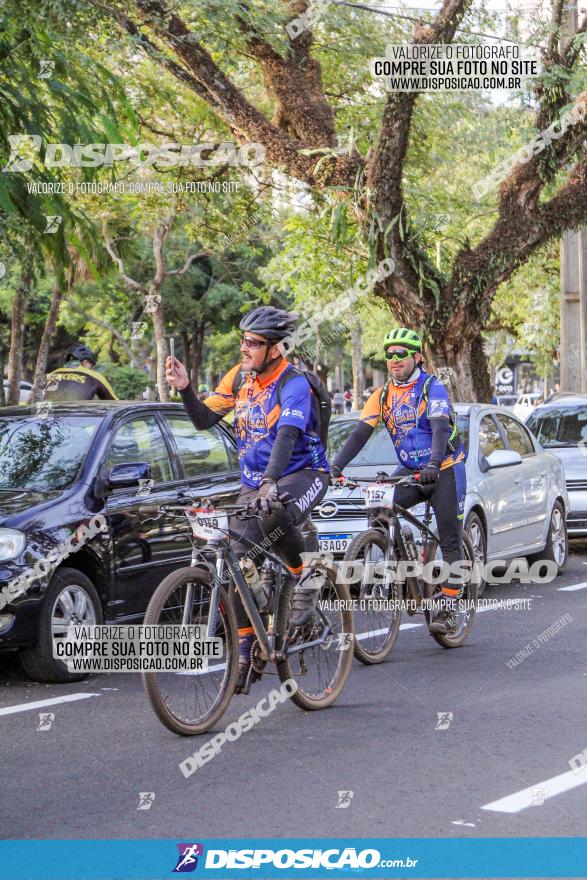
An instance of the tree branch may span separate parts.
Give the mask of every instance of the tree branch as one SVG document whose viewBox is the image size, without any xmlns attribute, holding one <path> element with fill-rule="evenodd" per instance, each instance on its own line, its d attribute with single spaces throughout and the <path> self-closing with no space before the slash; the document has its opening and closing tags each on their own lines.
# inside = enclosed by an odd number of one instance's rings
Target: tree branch
<svg viewBox="0 0 587 880">
<path fill-rule="evenodd" d="M 186 273 L 191 267 L 194 262 L 199 259 L 205 256 L 210 257 L 211 253 L 206 251 L 202 251 L 199 253 L 190 255 L 186 260 L 182 268 L 180 269 L 168 270 L 166 273 L 167 276 L 176 275 L 182 275 Z"/>
<path fill-rule="evenodd" d="M 368 168 L 368 189 L 374 193 L 370 206 L 370 210 L 378 227 L 378 258 L 383 259 L 387 248 L 397 267 L 391 281 L 398 298 L 407 299 L 410 309 L 422 308 L 423 303 L 417 293 L 421 283 L 421 273 L 413 263 L 419 263 L 427 278 L 433 279 L 440 288 L 441 277 L 413 236 L 410 255 L 407 247 L 409 222 L 403 195 L 403 172 L 409 141 L 414 108 L 418 96 L 417 92 L 395 92 L 388 96 L 377 141 Z M 427 44 L 451 41 L 472 0 L 444 0 L 443 6 L 434 22 L 428 26 L 420 25 L 414 29 L 414 44 Z"/>
<path fill-rule="evenodd" d="M 207 51 L 203 48 L 183 21 L 166 7 L 164 0 L 135 0 L 136 6 L 146 17 L 148 26 L 172 49 L 182 63 L 158 60 L 178 78 L 192 89 L 216 111 L 241 141 L 260 143 L 266 148 L 268 158 L 274 166 L 285 168 L 289 174 L 317 188 L 332 185 L 352 187 L 363 162 L 360 156 L 334 156 L 326 162 L 322 162 L 318 171 L 316 158 L 299 153 L 305 144 L 291 137 L 267 120 L 259 110 L 248 102 L 240 90 L 223 74 Z M 326 137 L 324 124 L 328 122 L 322 103 L 322 122 L 306 121 L 304 132 L 323 141 Z M 130 33 L 141 38 L 141 44 L 155 59 L 159 51 L 138 29 L 134 23 L 127 21 L 124 26 Z M 320 103 L 317 97 L 318 104 L 312 106 L 314 115 Z M 319 78 L 314 70 L 314 79 L 319 84 Z"/>
<path fill-rule="evenodd" d="M 559 52 L 560 32 L 564 8 L 567 0 L 553 0 L 551 14 L 551 26 L 544 55 L 545 64 L 557 63 L 559 60 Z"/>
<path fill-rule="evenodd" d="M 261 66 L 266 86 L 275 99 L 277 104 L 274 119 L 274 123 L 300 140 L 312 146 L 336 146 L 336 135 L 333 110 L 324 96 L 320 63 L 310 56 L 313 40 L 311 28 L 306 29 L 294 38 L 289 37 L 289 54 L 285 59 L 264 39 L 262 35 L 240 16 L 236 16 L 240 29 L 246 36 L 248 49 Z M 289 4 L 298 12 L 304 11 L 307 5 L 304 1 Z"/>
<path fill-rule="evenodd" d="M 118 267 L 120 276 L 127 286 L 144 293 L 145 287 L 126 274 L 123 260 L 117 253 L 108 233 L 107 224 L 104 219 L 102 227 L 104 240 L 106 249 L 112 260 Z"/>
<path fill-rule="evenodd" d="M 474 250 L 462 251 L 455 260 L 453 274 L 448 290 L 458 303 L 445 329 L 449 333 L 457 327 L 467 327 L 483 326 L 488 319 L 493 296 L 500 284 L 509 279 L 517 268 L 547 242 L 562 235 L 568 229 L 579 228 L 587 219 L 587 158 L 575 164 L 568 181 L 546 204 L 536 204 L 531 208 L 515 200 L 508 201 L 508 211 L 503 208 L 499 218 L 493 229 Z M 468 320 L 463 323 L 463 319 L 465 315 Z"/>
<path fill-rule="evenodd" d="M 69 297 L 65 297 L 65 301 L 74 311 L 78 313 L 87 321 L 113 334 L 132 362 L 133 356 L 132 348 L 117 328 L 105 321 L 94 317 L 79 306 Z"/>
<path fill-rule="evenodd" d="M 582 22 L 578 27 L 574 35 L 568 38 L 563 44 L 561 48 L 561 55 L 568 67 L 572 67 L 576 62 L 580 53 L 581 49 L 584 45 L 580 40 L 576 40 L 577 37 L 587 32 L 587 12 Z"/>
</svg>

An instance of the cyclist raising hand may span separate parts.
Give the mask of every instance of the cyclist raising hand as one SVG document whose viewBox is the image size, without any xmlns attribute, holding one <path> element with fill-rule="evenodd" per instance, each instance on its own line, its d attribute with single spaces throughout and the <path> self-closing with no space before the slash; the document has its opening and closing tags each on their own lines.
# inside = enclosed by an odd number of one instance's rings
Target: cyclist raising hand
<svg viewBox="0 0 587 880">
<path fill-rule="evenodd" d="M 422 363 L 422 344 L 419 335 L 411 329 L 395 328 L 384 337 L 383 345 L 388 365 L 389 379 L 385 385 L 375 390 L 367 400 L 358 423 L 337 455 L 332 466 L 332 480 L 339 480 L 345 467 L 366 443 L 378 423 L 382 421 L 390 436 L 401 464 L 395 475 L 419 470 L 422 489 L 415 486 L 401 486 L 396 489 L 395 499 L 399 505 L 409 509 L 429 496 L 435 514 L 443 560 L 449 564 L 463 560 L 462 528 L 466 490 L 466 453 L 459 436 L 446 387 L 438 378 L 424 371 Z M 429 627 L 432 632 L 447 633 L 456 627 L 454 605 L 462 590 L 445 584 L 441 589 L 448 608 L 434 613 Z"/>
<path fill-rule="evenodd" d="M 255 542 L 267 539 L 285 564 L 295 586 L 292 597 L 290 621 L 294 626 L 302 626 L 311 619 L 320 588 L 312 571 L 303 572 L 302 559 L 304 544 L 299 525 L 327 492 L 329 467 L 318 431 L 317 417 L 312 404 L 312 392 L 308 380 L 285 359 L 278 343 L 293 335 L 297 316 L 270 306 L 259 306 L 242 318 L 241 361 L 226 374 L 214 392 L 203 401 L 199 400 L 190 383 L 185 369 L 177 359 L 167 358 L 167 381 L 180 392 L 186 410 L 197 429 L 209 428 L 235 409 L 234 426 L 243 485 L 237 504 L 255 504 L 262 519 L 248 519 L 246 527 L 231 518 L 229 530 Z M 239 629 L 240 669 L 236 692 L 243 692 L 249 673 L 251 649 L 255 636 L 239 596 L 235 590 L 235 607 Z M 244 543 L 234 545 L 237 555 L 245 555 L 249 547 Z M 282 501 L 281 507 L 271 502 Z"/>
</svg>

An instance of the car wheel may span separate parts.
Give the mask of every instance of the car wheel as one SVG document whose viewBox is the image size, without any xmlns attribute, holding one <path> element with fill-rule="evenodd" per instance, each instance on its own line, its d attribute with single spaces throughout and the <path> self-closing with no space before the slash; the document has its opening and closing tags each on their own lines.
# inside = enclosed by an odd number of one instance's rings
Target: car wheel
<svg viewBox="0 0 587 880">
<path fill-rule="evenodd" d="M 69 623 L 84 625 L 98 625 L 103 622 L 102 607 L 97 591 L 89 578 L 79 571 L 69 568 L 61 568 L 53 577 L 46 592 L 39 618 L 38 642 L 35 647 L 21 651 L 19 656 L 21 664 L 30 677 L 39 682 L 75 682 L 87 678 L 87 673 L 69 673 L 65 663 L 53 657 L 53 639 L 65 638 Z"/>
<path fill-rule="evenodd" d="M 544 550 L 537 554 L 532 554 L 531 561 L 536 562 L 545 560 L 556 563 L 557 568 L 557 576 L 564 572 L 566 568 L 568 559 L 568 534 L 564 509 L 562 505 L 559 501 L 555 501 L 551 515 L 549 529 L 546 544 Z"/>
<path fill-rule="evenodd" d="M 483 572 L 487 559 L 487 542 L 484 525 L 481 519 L 476 512 L 472 511 L 468 516 L 464 528 L 464 532 L 469 538 L 473 549 L 475 560 Z M 478 588 L 478 596 L 482 595 L 486 586 L 486 581 L 482 576 Z"/>
</svg>

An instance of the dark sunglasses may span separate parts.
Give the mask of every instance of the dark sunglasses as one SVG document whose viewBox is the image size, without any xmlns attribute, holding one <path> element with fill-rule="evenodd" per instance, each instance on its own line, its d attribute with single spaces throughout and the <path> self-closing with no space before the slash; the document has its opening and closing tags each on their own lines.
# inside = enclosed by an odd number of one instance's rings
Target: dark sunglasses
<svg viewBox="0 0 587 880">
<path fill-rule="evenodd" d="M 259 340 L 249 337 L 243 336 L 241 340 L 241 346 L 245 345 L 244 346 L 248 349 L 252 350 L 256 350 L 264 346 L 270 345 L 267 341 Z"/>
<path fill-rule="evenodd" d="M 398 350 L 388 350 L 386 353 L 386 359 L 389 361 L 402 361 L 407 359 L 413 356 L 413 352 L 406 349 L 402 349 Z"/>
</svg>

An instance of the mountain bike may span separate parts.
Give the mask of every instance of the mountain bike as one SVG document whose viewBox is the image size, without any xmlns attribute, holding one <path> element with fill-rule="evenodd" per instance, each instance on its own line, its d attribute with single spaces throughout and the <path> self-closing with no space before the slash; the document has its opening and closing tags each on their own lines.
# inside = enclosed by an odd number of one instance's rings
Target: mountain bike
<svg viewBox="0 0 587 880">
<path fill-rule="evenodd" d="M 395 487 L 401 485 L 420 485 L 417 475 L 393 477 L 381 471 L 374 480 L 344 481 L 349 490 L 360 486 L 364 490 L 369 527 L 354 537 L 347 548 L 343 562 L 360 564 L 360 584 L 354 584 L 350 591 L 357 609 L 354 654 L 360 662 L 369 665 L 380 663 L 388 656 L 398 638 L 403 608 L 409 615 L 423 614 L 428 627 L 431 619 L 431 603 L 440 593 L 442 563 L 438 535 L 430 529 L 432 514 L 429 498 L 425 500 L 424 516 L 421 520 L 394 501 Z M 464 591 L 457 605 L 455 631 L 444 634 L 430 631 L 430 635 L 445 649 L 462 646 L 472 630 L 476 613 L 481 574 L 469 536 L 463 535 L 464 561 L 466 565 Z M 405 575 L 398 566 L 399 562 L 421 564 L 412 566 L 413 573 L 404 565 Z M 413 529 L 421 536 L 420 549 L 414 538 Z"/>
<path fill-rule="evenodd" d="M 294 679 L 297 689 L 289 698 L 303 710 L 321 709 L 331 705 L 341 693 L 349 674 L 352 662 L 353 618 L 348 587 L 336 582 L 336 568 L 316 553 L 310 565 L 321 577 L 320 595 L 311 621 L 301 628 L 289 625 L 290 605 L 293 583 L 280 559 L 264 548 L 246 539 L 242 542 L 250 547 L 246 555 L 258 568 L 267 604 L 261 612 L 231 545 L 231 539 L 242 538 L 229 531 L 229 514 L 242 521 L 260 515 L 241 505 L 228 505 L 215 510 L 207 500 L 203 506 L 165 505 L 160 509 L 170 516 L 188 517 L 193 547 L 191 565 L 169 574 L 156 589 L 149 603 L 144 620 L 144 625 L 177 624 L 199 626 L 208 639 L 219 640 L 219 655 L 207 661 L 203 669 L 185 672 L 142 672 L 143 682 L 152 708 L 161 722 L 172 731 L 183 736 L 201 734 L 214 726 L 224 713 L 233 695 L 238 674 L 239 653 L 237 623 L 229 589 L 233 585 L 239 593 L 256 637 L 251 650 L 252 669 L 259 677 L 265 673 L 277 675 L 282 683 Z M 268 663 L 275 666 L 275 672 L 267 672 Z"/>
</svg>

